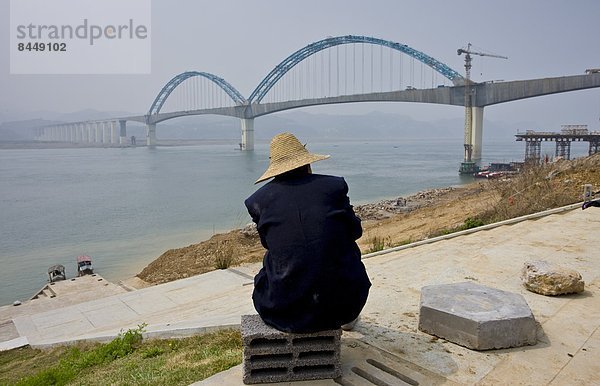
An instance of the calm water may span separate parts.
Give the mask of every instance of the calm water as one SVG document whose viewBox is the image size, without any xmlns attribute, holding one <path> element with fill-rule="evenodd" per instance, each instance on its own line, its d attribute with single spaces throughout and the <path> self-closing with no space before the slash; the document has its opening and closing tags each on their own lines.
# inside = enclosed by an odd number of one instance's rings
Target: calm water
<svg viewBox="0 0 600 386">
<path fill-rule="evenodd" d="M 242 201 L 256 189 L 252 182 L 266 169 L 268 161 L 268 145 L 259 143 L 255 152 L 236 152 L 233 144 L 206 146 L 110 149 L 48 149 L 0 150 L 0 305 L 28 298 L 46 282 L 46 269 L 56 263 L 66 265 L 68 278 L 75 275 L 75 257 L 81 253 L 92 256 L 96 271 L 112 282 L 132 276 L 169 248 L 182 247 L 209 237 L 213 233 L 244 225 L 250 221 Z M 456 185 L 467 182 L 458 176 L 457 170 L 462 154 L 461 138 L 451 140 L 418 140 L 367 142 L 312 143 L 308 146 L 311 151 L 332 155 L 331 159 L 314 165 L 315 172 L 345 176 L 350 188 L 350 198 L 355 204 L 408 194 L 428 188 Z M 508 140 L 483 144 L 487 161 L 507 161 L 523 159 L 524 144 Z"/>
</svg>

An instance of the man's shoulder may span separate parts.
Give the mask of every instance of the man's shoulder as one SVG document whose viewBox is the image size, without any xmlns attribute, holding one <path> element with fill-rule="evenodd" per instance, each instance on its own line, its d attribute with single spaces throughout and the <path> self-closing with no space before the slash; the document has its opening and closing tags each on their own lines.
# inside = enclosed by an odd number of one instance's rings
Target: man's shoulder
<svg viewBox="0 0 600 386">
<path fill-rule="evenodd" d="M 343 177 L 328 175 L 316 174 L 312 174 L 311 176 L 315 182 L 326 184 L 329 184 L 343 187 L 346 183 Z"/>
<path fill-rule="evenodd" d="M 280 181 L 275 179 L 262 186 L 253 193 L 248 199 L 255 198 L 267 195 L 274 194 L 282 190 L 286 191 L 293 188 L 295 190 L 302 186 L 308 186 L 312 184 L 327 185 L 335 186 L 343 188 L 346 184 L 344 178 L 336 176 L 319 174 L 308 174 L 308 175 L 292 180 Z"/>
</svg>

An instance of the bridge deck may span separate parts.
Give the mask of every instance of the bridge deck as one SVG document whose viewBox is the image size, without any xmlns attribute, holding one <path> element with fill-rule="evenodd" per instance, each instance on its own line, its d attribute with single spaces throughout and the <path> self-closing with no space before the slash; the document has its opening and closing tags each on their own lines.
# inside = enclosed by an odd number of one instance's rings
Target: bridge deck
<svg viewBox="0 0 600 386">
<path fill-rule="evenodd" d="M 516 141 L 542 141 L 577 141 L 596 142 L 600 141 L 600 132 L 596 132 L 585 134 L 578 135 L 574 134 L 568 134 L 549 132 L 536 132 L 532 133 L 527 133 L 523 134 L 521 133 L 514 135 L 517 137 Z"/>
</svg>

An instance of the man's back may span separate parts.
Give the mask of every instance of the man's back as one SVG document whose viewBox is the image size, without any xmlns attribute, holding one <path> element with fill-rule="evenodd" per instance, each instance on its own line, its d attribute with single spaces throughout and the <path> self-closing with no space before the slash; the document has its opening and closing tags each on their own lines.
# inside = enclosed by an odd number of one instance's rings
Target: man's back
<svg viewBox="0 0 600 386">
<path fill-rule="evenodd" d="M 254 193 L 245 203 L 252 218 L 256 222 L 263 246 L 267 249 L 263 268 L 256 277 L 253 298 L 256 309 L 266 322 L 281 330 L 299 332 L 336 328 L 356 317 L 364 305 L 370 284 L 360 257 L 360 252 L 355 242 L 362 232 L 359 219 L 354 214 L 347 195 L 348 188 L 344 178 L 312 174 L 288 173 L 277 177 Z"/>
</svg>

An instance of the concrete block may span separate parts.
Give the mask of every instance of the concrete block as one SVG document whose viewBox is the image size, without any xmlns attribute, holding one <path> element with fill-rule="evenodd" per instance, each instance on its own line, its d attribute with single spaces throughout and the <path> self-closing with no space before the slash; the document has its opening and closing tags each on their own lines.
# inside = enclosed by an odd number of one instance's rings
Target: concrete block
<svg viewBox="0 0 600 386">
<path fill-rule="evenodd" d="M 536 344 L 536 325 L 534 317 L 524 298 L 520 295 L 480 285 L 470 282 L 452 284 L 427 286 L 422 288 L 421 293 L 419 323 L 419 330 L 445 339 L 471 349 L 482 350 L 516 347 Z"/>
<path fill-rule="evenodd" d="M 241 334 L 243 342 L 243 382 L 247 384 L 309 380 L 341 377 L 340 345 L 341 330 L 330 330 L 311 333 L 290 333 L 282 332 L 265 324 L 259 315 L 241 315 Z"/>
</svg>

